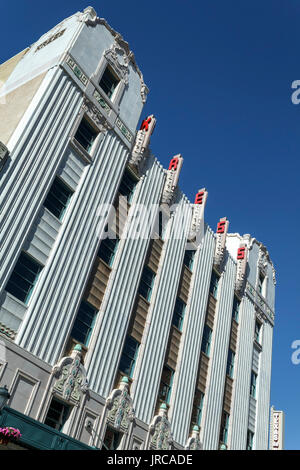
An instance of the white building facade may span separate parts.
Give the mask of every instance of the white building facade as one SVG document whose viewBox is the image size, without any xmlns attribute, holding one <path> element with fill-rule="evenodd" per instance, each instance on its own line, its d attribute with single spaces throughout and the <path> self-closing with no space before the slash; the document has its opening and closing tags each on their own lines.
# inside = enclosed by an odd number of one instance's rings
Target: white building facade
<svg viewBox="0 0 300 470">
<path fill-rule="evenodd" d="M 7 385 L 10 395 L 6 420 L 24 426 L 22 443 L 26 447 L 57 448 L 60 435 L 97 449 L 268 449 L 272 338 L 274 322 L 275 272 L 266 247 L 249 235 L 228 234 L 229 220 L 221 218 L 215 233 L 203 220 L 208 193 L 205 188 L 198 190 L 192 204 L 179 188 L 178 180 L 183 161 L 181 154 L 171 158 L 169 169 L 165 170 L 151 152 L 149 143 L 156 121 L 153 115 L 145 119 L 136 131 L 148 91 L 128 43 L 89 7 L 63 21 L 27 49 L 0 66 L 0 206 L 1 210 L 0 289 L 0 386 Z M 30 424 L 41 430 L 34 439 L 25 432 Z M 56 430 L 50 437 L 46 434 L 50 428 Z"/>
</svg>

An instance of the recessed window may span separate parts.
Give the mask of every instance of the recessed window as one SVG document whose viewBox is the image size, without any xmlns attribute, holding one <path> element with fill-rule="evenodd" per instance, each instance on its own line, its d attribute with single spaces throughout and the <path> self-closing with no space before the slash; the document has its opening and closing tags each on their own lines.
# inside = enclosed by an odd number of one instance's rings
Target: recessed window
<svg viewBox="0 0 300 470">
<path fill-rule="evenodd" d="M 87 347 L 91 334 L 95 321 L 97 313 L 97 310 L 86 301 L 82 301 L 78 311 L 74 325 L 72 330 L 71 337 L 78 341 Z"/>
<path fill-rule="evenodd" d="M 169 404 L 170 399 L 173 380 L 174 374 L 174 370 L 167 366 L 164 366 L 163 369 L 161 382 L 159 394 L 159 399 L 160 399 L 168 404 Z"/>
<path fill-rule="evenodd" d="M 38 279 L 40 273 L 43 267 L 30 256 L 23 252 L 22 251 L 19 258 L 8 282 L 5 289 L 8 292 L 26 304 L 27 304 L 33 291 L 35 285 Z"/>
<path fill-rule="evenodd" d="M 252 371 L 251 374 L 251 378 L 250 391 L 250 395 L 254 398 L 256 398 L 256 392 L 257 378 L 257 374 Z"/>
<path fill-rule="evenodd" d="M 209 292 L 214 296 L 212 297 L 217 298 L 218 286 L 219 281 L 219 277 L 213 269 L 212 273 L 210 285 Z"/>
<path fill-rule="evenodd" d="M 61 402 L 55 398 L 53 398 L 50 404 L 47 415 L 45 420 L 45 424 L 59 431 L 62 429 L 69 416 L 71 408 L 70 406 L 62 402 Z"/>
<path fill-rule="evenodd" d="M 200 390 L 196 389 L 192 413 L 192 424 L 197 425 L 200 427 L 201 421 L 202 412 L 204 399 L 204 395 Z"/>
<path fill-rule="evenodd" d="M 201 348 L 202 352 L 204 352 L 209 358 L 210 352 L 211 342 L 212 334 L 212 330 L 209 326 L 205 324 L 204 326 L 202 342 Z"/>
<path fill-rule="evenodd" d="M 254 437 L 254 433 L 248 430 L 247 437 L 247 450 L 253 450 L 253 443 Z"/>
<path fill-rule="evenodd" d="M 150 302 L 155 276 L 155 274 L 151 269 L 146 266 L 145 266 L 143 270 L 141 279 L 138 292 L 141 295 L 149 302 Z"/>
<path fill-rule="evenodd" d="M 181 332 L 182 328 L 183 322 L 186 305 L 180 298 L 177 298 L 175 304 L 175 305 L 173 316 L 173 320 L 172 322 Z"/>
<path fill-rule="evenodd" d="M 227 361 L 227 368 L 226 372 L 229 377 L 232 378 L 233 378 L 234 362 L 235 357 L 235 353 L 230 349 L 229 349 Z"/>
<path fill-rule="evenodd" d="M 112 266 L 115 254 L 117 250 L 119 240 L 117 237 L 114 239 L 107 238 L 102 241 L 99 248 L 98 255 L 102 260 L 110 266 Z"/>
<path fill-rule="evenodd" d="M 107 96 L 111 99 L 120 81 L 116 75 L 113 71 L 110 66 L 107 66 L 105 70 L 99 83 L 100 86 Z"/>
<path fill-rule="evenodd" d="M 223 411 L 222 416 L 221 422 L 220 437 L 220 442 L 224 444 L 227 444 L 228 437 L 229 421 L 229 414 Z"/>
<path fill-rule="evenodd" d="M 262 272 L 259 272 L 258 286 L 258 290 L 261 295 L 264 295 L 265 276 L 264 275 Z"/>
<path fill-rule="evenodd" d="M 185 252 L 184 261 L 184 265 L 187 266 L 192 272 L 193 267 L 194 259 L 196 251 L 194 250 L 186 250 Z"/>
<path fill-rule="evenodd" d="M 92 148 L 94 142 L 98 134 L 98 131 L 90 124 L 86 118 L 83 118 L 80 123 L 76 133 L 74 137 L 87 152 L 89 152 Z"/>
<path fill-rule="evenodd" d="M 128 335 L 126 338 L 121 358 L 120 362 L 119 369 L 127 375 L 127 376 L 132 377 L 138 352 L 138 351 L 140 344 L 132 337 Z"/>
<path fill-rule="evenodd" d="M 117 450 L 119 445 L 121 441 L 122 435 L 120 432 L 116 431 L 108 426 L 106 430 L 105 436 L 103 442 L 102 450 Z"/>
<path fill-rule="evenodd" d="M 128 202 L 130 202 L 132 198 L 137 182 L 137 179 L 126 169 L 123 176 L 122 180 L 120 184 L 119 191 L 121 195 L 127 197 Z"/>
<path fill-rule="evenodd" d="M 69 203 L 73 193 L 59 178 L 55 178 L 55 179 L 52 185 L 44 202 L 44 206 L 54 215 L 60 220 L 62 220 L 67 207 Z"/>
<path fill-rule="evenodd" d="M 255 325 L 255 341 L 256 339 L 257 343 L 260 343 L 261 341 L 261 324 L 260 322 L 256 320 Z"/>
<path fill-rule="evenodd" d="M 233 304 L 232 317 L 238 324 L 239 317 L 239 314 L 240 302 L 236 296 L 234 296 Z"/>
</svg>

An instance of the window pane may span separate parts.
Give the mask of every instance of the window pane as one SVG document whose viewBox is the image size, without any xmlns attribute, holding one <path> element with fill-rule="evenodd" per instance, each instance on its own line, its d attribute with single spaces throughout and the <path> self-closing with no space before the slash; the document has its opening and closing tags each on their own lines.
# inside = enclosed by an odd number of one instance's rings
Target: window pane
<svg viewBox="0 0 300 470">
<path fill-rule="evenodd" d="M 145 266 L 143 270 L 138 293 L 143 296 L 147 301 L 150 301 L 155 274 L 152 270 Z"/>
<path fill-rule="evenodd" d="M 107 66 L 103 74 L 99 84 L 102 89 L 106 94 L 109 98 L 111 98 L 113 94 L 113 93 L 117 86 L 119 82 L 119 80 L 112 71 L 109 66 Z"/>
<path fill-rule="evenodd" d="M 27 303 L 33 290 L 35 284 L 42 269 L 42 266 L 25 253 L 21 253 L 19 258 L 8 282 L 6 286 L 5 290 L 10 293 L 23 302 Z"/>
<path fill-rule="evenodd" d="M 110 266 L 111 266 L 113 262 L 114 256 L 116 252 L 119 240 L 117 239 L 119 238 L 113 239 L 106 238 L 101 242 L 98 254 L 98 256 Z"/>
<path fill-rule="evenodd" d="M 185 252 L 184 261 L 184 265 L 188 267 L 191 271 L 193 267 L 194 258 L 195 254 L 195 250 L 186 250 Z"/>
<path fill-rule="evenodd" d="M 126 169 L 119 187 L 119 190 L 120 194 L 126 197 L 127 197 L 129 203 L 132 198 L 132 197 L 137 181 Z"/>
<path fill-rule="evenodd" d="M 218 287 L 219 277 L 216 273 L 215 271 L 212 271 L 211 281 L 210 285 L 210 289 L 209 290 L 212 295 L 216 298 L 217 297 L 217 293 Z"/>
<path fill-rule="evenodd" d="M 82 146 L 87 152 L 89 152 L 96 137 L 98 133 L 89 123 L 85 118 L 83 118 L 80 124 L 74 137 Z"/>
<path fill-rule="evenodd" d="M 125 341 L 119 367 L 120 370 L 130 377 L 132 377 L 134 369 L 136 359 L 138 352 L 139 344 L 133 337 L 129 336 L 127 336 Z"/>
<path fill-rule="evenodd" d="M 212 332 L 211 328 L 210 328 L 206 325 L 205 324 L 203 332 L 203 336 L 201 350 L 209 357 Z"/>
<path fill-rule="evenodd" d="M 173 317 L 173 325 L 174 325 L 181 331 L 183 323 L 183 321 L 186 305 L 180 298 L 177 298 L 176 300 Z"/>
<path fill-rule="evenodd" d="M 58 430 L 61 430 L 67 419 L 69 415 L 70 411 L 70 406 L 61 402 L 60 402 L 54 398 L 53 398 L 50 405 L 45 421 L 45 424 L 49 426 Z"/>
<path fill-rule="evenodd" d="M 53 183 L 46 198 L 44 202 L 44 206 L 59 219 L 61 220 L 65 212 L 67 206 L 70 200 L 73 193 L 59 178 L 56 178 Z"/>
<path fill-rule="evenodd" d="M 71 333 L 71 337 L 80 342 L 86 346 L 88 345 L 89 340 L 95 320 L 97 314 L 97 310 L 85 301 L 82 301 L 78 311 L 74 325 Z"/>
</svg>

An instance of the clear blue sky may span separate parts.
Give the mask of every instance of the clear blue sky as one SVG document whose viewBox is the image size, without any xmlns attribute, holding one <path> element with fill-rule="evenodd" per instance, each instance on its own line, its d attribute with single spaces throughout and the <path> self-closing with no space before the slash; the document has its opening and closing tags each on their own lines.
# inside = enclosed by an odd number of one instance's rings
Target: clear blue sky
<svg viewBox="0 0 300 470">
<path fill-rule="evenodd" d="M 238 0 L 193 1 L 165 0 L 146 2 L 135 0 L 94 1 L 89 3 L 129 42 L 150 91 L 144 115 L 155 113 L 157 124 L 152 140 L 152 150 L 165 167 L 174 154 L 181 153 L 185 159 L 180 179 L 180 186 L 191 199 L 198 189 L 205 186 L 209 193 L 205 220 L 215 229 L 218 218 L 226 216 L 230 219 L 230 232 L 249 233 L 267 246 L 277 271 L 276 320 L 274 332 L 271 405 L 286 412 L 286 449 L 300 449 L 299 424 L 300 417 L 299 388 L 300 365 L 293 365 L 291 361 L 291 342 L 300 338 L 299 317 L 299 276 L 300 260 L 298 242 L 300 229 L 299 198 L 300 107 L 291 103 L 291 83 L 300 78 L 300 2 L 296 0 L 253 0 L 249 3 Z M 1 4 L 0 63 L 37 40 L 41 35 L 66 17 L 89 5 L 88 0 L 53 0 L 46 2 L 34 0 L 18 0 Z"/>
</svg>

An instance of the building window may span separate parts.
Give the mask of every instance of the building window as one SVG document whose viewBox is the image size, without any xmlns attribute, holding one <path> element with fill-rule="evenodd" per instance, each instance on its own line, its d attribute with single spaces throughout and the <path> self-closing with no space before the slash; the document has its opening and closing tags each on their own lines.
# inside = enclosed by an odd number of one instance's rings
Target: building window
<svg viewBox="0 0 300 470">
<path fill-rule="evenodd" d="M 126 169 L 121 182 L 120 184 L 119 191 L 121 195 L 127 197 L 128 202 L 130 202 L 132 198 L 137 182 L 136 178 L 133 177 L 130 172 Z"/>
<path fill-rule="evenodd" d="M 159 399 L 168 404 L 169 404 L 170 399 L 173 380 L 174 374 L 174 370 L 167 366 L 163 367 L 160 389 L 159 394 Z"/>
<path fill-rule="evenodd" d="M 217 298 L 218 285 L 219 281 L 219 277 L 215 271 L 213 269 L 212 273 L 210 285 L 209 292 L 214 296 L 212 297 Z"/>
<path fill-rule="evenodd" d="M 261 295 L 264 295 L 264 291 L 265 277 L 262 273 L 263 272 L 259 272 L 258 286 L 258 290 Z"/>
<path fill-rule="evenodd" d="M 186 305 L 180 298 L 177 298 L 175 304 L 174 312 L 173 317 L 173 322 L 172 322 L 181 332 L 182 330 L 182 328 L 184 316 Z"/>
<path fill-rule="evenodd" d="M 84 149 L 89 153 L 91 149 L 96 138 L 98 134 L 98 131 L 90 124 L 86 118 L 83 118 L 80 124 L 74 137 Z"/>
<path fill-rule="evenodd" d="M 114 239 L 107 238 L 102 241 L 99 248 L 98 255 L 107 265 L 111 267 L 113 263 L 114 257 L 118 246 L 119 240 L 117 237 Z"/>
<path fill-rule="evenodd" d="M 251 378 L 250 391 L 250 396 L 253 396 L 251 397 L 256 398 L 256 392 L 257 378 L 257 374 L 255 374 L 252 370 L 251 374 Z"/>
<path fill-rule="evenodd" d="M 260 344 L 261 340 L 261 324 L 260 322 L 256 320 L 255 325 L 255 338 L 256 342 Z"/>
<path fill-rule="evenodd" d="M 221 422 L 220 438 L 220 442 L 226 444 L 227 444 L 228 438 L 229 420 L 229 414 L 224 411 L 223 412 Z"/>
<path fill-rule="evenodd" d="M 248 430 L 247 437 L 247 450 L 253 450 L 253 445 L 254 433 Z"/>
<path fill-rule="evenodd" d="M 226 372 L 229 377 L 232 378 L 233 378 L 234 362 L 235 357 L 235 353 L 230 349 L 229 349 L 227 361 L 227 368 Z"/>
<path fill-rule="evenodd" d="M 111 99 L 120 81 L 110 66 L 107 66 L 105 70 L 99 83 L 100 86 L 107 96 Z"/>
<path fill-rule="evenodd" d="M 18 299 L 26 304 L 28 303 L 37 281 L 40 273 L 43 267 L 30 256 L 23 252 L 22 252 L 17 262 L 5 289 L 8 292 Z"/>
<path fill-rule="evenodd" d="M 193 267 L 194 259 L 196 251 L 194 250 L 187 250 L 185 251 L 184 260 L 184 265 L 187 266 L 192 272 Z"/>
<path fill-rule="evenodd" d="M 67 207 L 69 203 L 73 193 L 60 179 L 56 177 L 52 185 L 44 202 L 44 206 L 54 215 L 60 220 L 62 220 Z"/>
<path fill-rule="evenodd" d="M 79 308 L 74 325 L 72 330 L 71 337 L 83 344 L 83 345 L 88 346 L 91 334 L 95 321 L 97 313 L 96 309 L 86 301 L 82 301 Z"/>
<path fill-rule="evenodd" d="M 62 429 L 70 414 L 71 407 L 68 405 L 60 401 L 53 397 L 45 420 L 45 424 L 59 431 Z"/>
<path fill-rule="evenodd" d="M 201 349 L 209 358 L 210 352 L 211 342 L 212 334 L 212 330 L 209 326 L 205 324 L 204 326 L 202 342 Z"/>
<path fill-rule="evenodd" d="M 122 372 L 123 372 L 128 376 L 132 378 L 136 360 L 138 354 L 138 350 L 140 345 L 134 338 L 128 335 L 126 338 L 121 358 L 119 368 Z"/>
<path fill-rule="evenodd" d="M 141 279 L 139 287 L 139 294 L 143 296 L 149 303 L 150 301 L 151 295 L 154 282 L 155 274 L 151 269 L 146 266 L 145 266 L 143 270 Z"/>
<path fill-rule="evenodd" d="M 165 235 L 165 231 L 167 226 L 168 218 L 167 214 L 164 211 L 160 210 L 159 209 L 158 216 L 158 233 L 159 237 L 163 240 Z"/>
<path fill-rule="evenodd" d="M 201 421 L 202 411 L 203 407 L 204 395 L 200 390 L 196 389 L 192 413 L 192 424 L 197 425 L 200 427 Z"/>
<path fill-rule="evenodd" d="M 240 302 L 236 296 L 234 296 L 233 304 L 232 317 L 238 324 L 239 317 L 239 314 Z"/>
<path fill-rule="evenodd" d="M 108 426 L 106 430 L 105 436 L 103 440 L 103 443 L 102 450 L 117 450 L 119 446 L 121 441 L 122 435 L 120 432 L 114 430 Z"/>
</svg>

